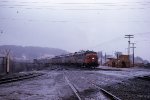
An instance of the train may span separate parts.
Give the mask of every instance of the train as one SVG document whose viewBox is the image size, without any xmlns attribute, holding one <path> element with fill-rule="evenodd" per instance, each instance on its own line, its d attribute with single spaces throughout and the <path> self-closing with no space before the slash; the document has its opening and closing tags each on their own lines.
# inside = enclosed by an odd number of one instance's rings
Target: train
<svg viewBox="0 0 150 100">
<path fill-rule="evenodd" d="M 99 66 L 97 53 L 96 52 L 87 50 L 88 51 L 82 51 L 68 54 L 57 56 L 54 57 L 49 60 L 49 63 L 53 65 L 74 65 L 86 67 L 97 67 Z"/>
</svg>

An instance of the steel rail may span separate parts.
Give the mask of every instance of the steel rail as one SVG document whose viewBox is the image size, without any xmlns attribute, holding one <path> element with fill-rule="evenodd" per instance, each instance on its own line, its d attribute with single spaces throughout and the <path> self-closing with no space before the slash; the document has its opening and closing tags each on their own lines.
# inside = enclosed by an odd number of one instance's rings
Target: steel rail
<svg viewBox="0 0 150 100">
<path fill-rule="evenodd" d="M 17 76 L 13 78 L 7 78 L 9 79 L 5 78 L 7 79 L 2 79 L 0 80 L 0 84 L 3 84 L 13 82 L 22 80 L 27 79 L 28 79 L 40 76 L 45 75 L 43 74 L 28 74 L 30 75 Z"/>
<path fill-rule="evenodd" d="M 106 96 L 112 99 L 110 100 L 122 100 L 111 93 L 106 90 L 102 88 L 98 85 L 94 83 L 89 82 L 92 84 L 97 87 L 106 95 L 108 95 Z"/>
<path fill-rule="evenodd" d="M 150 76 L 145 76 L 141 77 L 136 77 L 139 79 L 143 80 L 150 81 Z"/>
<path fill-rule="evenodd" d="M 76 89 L 70 82 L 66 76 L 64 76 L 65 79 L 68 84 L 75 94 L 78 99 L 78 100 L 82 100 L 78 93 L 78 91 Z"/>
<path fill-rule="evenodd" d="M 102 88 L 98 85 L 92 82 L 88 81 L 88 83 L 97 87 L 98 87 L 98 88 L 103 94 L 104 95 L 110 99 L 111 100 L 121 100 L 121 99 L 111 93 L 106 90 Z M 79 100 L 81 100 L 81 98 L 78 93 L 78 92 L 74 86 L 73 86 L 65 75 L 64 73 L 64 77 L 68 84 L 72 89 L 74 93 L 75 93 Z"/>
<path fill-rule="evenodd" d="M 87 82 L 88 83 L 97 87 L 98 87 L 103 94 L 112 100 L 121 100 L 121 99 L 111 93 L 106 90 L 102 88 L 97 84 L 96 84 L 91 81 L 87 81 L 89 79 L 86 79 Z"/>
</svg>

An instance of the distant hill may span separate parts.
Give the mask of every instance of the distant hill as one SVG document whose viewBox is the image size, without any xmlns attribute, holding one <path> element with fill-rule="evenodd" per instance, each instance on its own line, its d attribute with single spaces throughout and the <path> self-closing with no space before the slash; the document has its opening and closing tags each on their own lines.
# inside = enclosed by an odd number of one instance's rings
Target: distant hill
<svg viewBox="0 0 150 100">
<path fill-rule="evenodd" d="M 1 50 L 0 54 L 3 55 L 4 55 L 6 50 L 10 50 L 11 52 L 10 51 L 11 57 L 12 57 L 17 60 L 31 60 L 37 58 L 52 57 L 54 56 L 68 53 L 67 51 L 55 48 L 39 47 L 28 46 L 22 47 L 24 46 L 9 45 L 4 45 L 0 46 L 0 52 Z"/>
<path fill-rule="evenodd" d="M 135 63 L 142 63 L 146 64 L 150 62 L 147 60 L 142 59 L 142 58 L 138 56 L 136 57 L 135 58 Z"/>
</svg>

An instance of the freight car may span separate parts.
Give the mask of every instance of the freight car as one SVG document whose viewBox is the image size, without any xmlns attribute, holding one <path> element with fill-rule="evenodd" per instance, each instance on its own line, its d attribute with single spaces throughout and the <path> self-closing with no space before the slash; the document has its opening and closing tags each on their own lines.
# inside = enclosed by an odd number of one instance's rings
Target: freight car
<svg viewBox="0 0 150 100">
<path fill-rule="evenodd" d="M 56 56 L 55 57 L 50 59 L 49 62 L 50 64 L 55 65 L 75 65 L 89 67 L 97 67 L 99 65 L 98 62 L 98 57 L 96 52 L 92 51 L 80 51 L 82 52 L 77 52 L 64 55 Z"/>
</svg>

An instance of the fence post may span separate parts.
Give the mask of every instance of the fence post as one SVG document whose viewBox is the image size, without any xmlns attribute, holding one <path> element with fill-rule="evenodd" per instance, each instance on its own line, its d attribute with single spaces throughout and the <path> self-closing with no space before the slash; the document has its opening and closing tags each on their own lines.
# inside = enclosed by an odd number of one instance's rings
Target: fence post
<svg viewBox="0 0 150 100">
<path fill-rule="evenodd" d="M 10 70 L 10 62 L 9 55 L 7 55 L 6 60 L 6 73 L 9 74 Z"/>
</svg>

